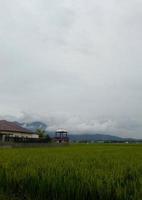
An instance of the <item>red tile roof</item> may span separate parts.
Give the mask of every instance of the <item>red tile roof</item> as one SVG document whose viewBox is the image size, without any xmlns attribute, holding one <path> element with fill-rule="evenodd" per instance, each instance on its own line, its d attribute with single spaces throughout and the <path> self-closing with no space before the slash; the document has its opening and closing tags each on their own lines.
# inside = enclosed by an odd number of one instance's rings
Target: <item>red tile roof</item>
<svg viewBox="0 0 142 200">
<path fill-rule="evenodd" d="M 29 130 L 20 126 L 20 124 L 15 122 L 9 122 L 5 120 L 0 120 L 0 132 L 4 131 L 9 132 L 17 132 L 24 133 L 28 134 L 26 133 L 32 134 L 32 131 Z"/>
</svg>

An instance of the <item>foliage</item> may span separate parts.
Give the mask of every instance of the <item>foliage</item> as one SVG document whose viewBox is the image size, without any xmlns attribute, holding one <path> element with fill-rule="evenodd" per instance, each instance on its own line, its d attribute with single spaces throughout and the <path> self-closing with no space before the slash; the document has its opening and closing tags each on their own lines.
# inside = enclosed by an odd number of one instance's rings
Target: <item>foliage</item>
<svg viewBox="0 0 142 200">
<path fill-rule="evenodd" d="M 48 134 L 46 134 L 45 137 L 45 139 L 49 141 L 50 143 L 51 141 L 52 140 Z"/>
<path fill-rule="evenodd" d="M 71 145 L 68 147 L 42 148 L 28 148 L 6 149 L 0 149 L 0 194 L 3 198 L 1 199 L 18 200 L 67 200 L 80 200 L 111 200 L 141 200 L 142 194 L 142 145 L 138 145 L 118 144 L 114 145 L 110 144 L 81 144 L 79 145 Z"/>
<path fill-rule="evenodd" d="M 36 134 L 40 135 L 39 136 L 39 138 L 44 138 L 46 133 L 47 132 L 43 129 L 39 128 L 36 130 Z"/>
</svg>

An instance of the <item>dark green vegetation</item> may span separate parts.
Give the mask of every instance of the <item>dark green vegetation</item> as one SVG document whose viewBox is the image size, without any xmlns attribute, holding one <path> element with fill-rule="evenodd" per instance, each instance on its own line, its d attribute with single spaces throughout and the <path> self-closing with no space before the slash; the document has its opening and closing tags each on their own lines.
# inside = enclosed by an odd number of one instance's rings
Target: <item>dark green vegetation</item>
<svg viewBox="0 0 142 200">
<path fill-rule="evenodd" d="M 75 199 L 88 200 L 138 200 L 142 200 L 142 145 L 120 145 L 118 144 L 114 145 L 110 144 L 90 145 L 75 145 L 67 147 L 53 148 L 30 148 L 4 149 L 0 149 L 0 200 L 43 200 L 47 199 L 60 200 L 77 200 Z"/>
</svg>

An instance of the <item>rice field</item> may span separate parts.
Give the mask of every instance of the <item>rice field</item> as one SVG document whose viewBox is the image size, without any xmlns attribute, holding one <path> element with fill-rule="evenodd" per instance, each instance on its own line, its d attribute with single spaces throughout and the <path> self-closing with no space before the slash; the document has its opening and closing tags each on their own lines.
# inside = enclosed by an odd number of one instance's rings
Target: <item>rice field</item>
<svg viewBox="0 0 142 200">
<path fill-rule="evenodd" d="M 0 200 L 80 200 L 142 200 L 142 145 L 116 144 L 81 144 L 79 145 L 72 145 L 65 147 L 41 148 L 26 148 L 0 149 Z"/>
</svg>

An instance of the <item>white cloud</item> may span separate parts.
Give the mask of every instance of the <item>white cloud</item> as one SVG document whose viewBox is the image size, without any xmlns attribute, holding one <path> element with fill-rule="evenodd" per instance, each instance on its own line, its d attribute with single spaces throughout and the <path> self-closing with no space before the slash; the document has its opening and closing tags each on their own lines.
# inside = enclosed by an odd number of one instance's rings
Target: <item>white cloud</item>
<svg viewBox="0 0 142 200">
<path fill-rule="evenodd" d="M 0 109 L 2 115 L 13 115 L 20 116 L 21 111 L 28 113 L 36 113 L 41 116 L 48 115 L 55 113 L 60 115 L 66 113 L 63 118 L 66 123 L 58 123 L 56 119 L 51 126 L 68 126 L 70 130 L 74 125 L 76 131 L 80 131 L 107 130 L 112 131 L 117 134 L 123 133 L 123 127 L 118 128 L 117 126 L 124 126 L 121 120 L 125 123 L 125 118 L 132 123 L 133 119 L 139 128 L 134 130 L 133 127 L 124 129 L 128 135 L 136 135 L 141 138 L 142 112 L 142 108 L 141 104 L 142 98 L 141 88 L 142 82 L 142 70 L 141 66 L 142 62 L 141 52 L 142 40 L 142 25 L 141 27 L 142 14 L 141 10 L 142 4 L 141 0 L 125 0 L 121 1 L 113 0 L 106 1 L 80 0 L 75 1 L 71 0 L 60 2 L 56 0 L 27 0 L 23 1 L 13 0 L 12 2 L 0 0 L 0 83 Z M 84 119 L 75 122 L 69 120 L 75 120 L 73 116 L 80 116 Z M 107 121 L 102 123 L 103 118 Z"/>
</svg>

